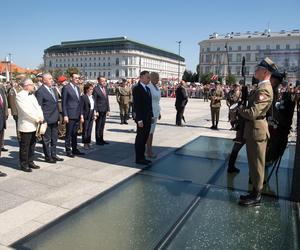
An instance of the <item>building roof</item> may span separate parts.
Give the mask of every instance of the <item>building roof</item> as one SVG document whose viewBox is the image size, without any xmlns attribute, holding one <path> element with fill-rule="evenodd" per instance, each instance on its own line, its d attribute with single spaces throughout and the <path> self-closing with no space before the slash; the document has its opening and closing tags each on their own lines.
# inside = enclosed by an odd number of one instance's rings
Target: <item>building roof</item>
<svg viewBox="0 0 300 250">
<path fill-rule="evenodd" d="M 219 34 L 215 32 L 213 34 L 209 35 L 209 39 L 202 41 L 202 42 L 214 40 L 231 39 L 244 39 L 259 38 L 274 37 L 278 38 L 289 37 L 300 37 L 300 29 L 294 29 L 290 31 L 282 30 L 278 32 L 271 32 L 270 30 L 266 30 L 263 32 L 256 31 L 252 32 L 248 31 L 244 33 L 238 32 L 233 32 L 225 34 Z"/>
<path fill-rule="evenodd" d="M 11 68 L 12 72 L 19 73 L 34 73 L 38 71 L 30 69 L 25 69 L 17 65 L 12 63 Z M 2 62 L 0 62 L 0 73 L 2 73 L 6 72 L 6 63 Z"/>
<path fill-rule="evenodd" d="M 156 47 L 150 46 L 141 42 L 129 39 L 125 36 L 123 37 L 106 38 L 98 39 L 83 40 L 73 41 L 67 41 L 63 42 L 59 45 L 55 45 L 45 49 L 44 53 L 64 53 L 68 52 L 69 53 L 85 51 L 95 51 L 102 50 L 109 51 L 114 50 L 131 49 L 135 49 L 154 54 L 167 57 L 184 62 L 185 60 L 184 58 L 174 53 Z"/>
</svg>

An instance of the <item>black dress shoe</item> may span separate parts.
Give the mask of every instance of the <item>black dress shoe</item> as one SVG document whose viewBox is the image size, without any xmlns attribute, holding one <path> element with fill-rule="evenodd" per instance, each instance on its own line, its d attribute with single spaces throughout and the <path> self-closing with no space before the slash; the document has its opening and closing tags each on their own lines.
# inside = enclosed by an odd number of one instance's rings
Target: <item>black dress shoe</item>
<svg viewBox="0 0 300 250">
<path fill-rule="evenodd" d="M 56 163 L 56 160 L 52 158 L 45 158 L 45 162 L 50 163 Z"/>
<path fill-rule="evenodd" d="M 128 125 L 128 122 L 126 121 L 125 120 L 124 124 Z"/>
<path fill-rule="evenodd" d="M 109 144 L 109 142 L 105 141 L 101 142 L 104 144 Z"/>
<path fill-rule="evenodd" d="M 7 174 L 0 171 L 0 177 L 4 177 L 8 175 Z"/>
<path fill-rule="evenodd" d="M 33 163 L 30 163 L 29 166 L 31 169 L 40 169 L 40 166 L 37 165 Z"/>
<path fill-rule="evenodd" d="M 1 148 L 2 153 L 3 152 L 7 152 L 9 150 L 7 149 L 3 147 L 4 148 Z"/>
<path fill-rule="evenodd" d="M 57 156 L 52 158 L 56 161 L 64 161 L 64 159 Z"/>
<path fill-rule="evenodd" d="M 145 159 L 146 162 L 148 162 L 148 164 L 152 164 L 152 161 L 150 160 Z"/>
<path fill-rule="evenodd" d="M 85 153 L 81 152 L 77 149 L 72 151 L 73 155 L 85 155 Z"/>
<path fill-rule="evenodd" d="M 71 158 L 74 158 L 75 157 L 73 153 L 71 152 L 66 152 L 66 155 Z"/>
<path fill-rule="evenodd" d="M 138 160 L 137 159 L 136 164 L 145 165 L 149 165 L 150 164 L 148 160 Z M 150 160 L 150 162 L 151 162 L 151 161 Z"/>
<path fill-rule="evenodd" d="M 249 194 L 247 195 L 241 195 L 240 198 L 239 205 L 246 206 L 256 206 L 260 205 L 261 199 L 261 194 L 258 192 L 254 192 L 254 191 Z"/>
<path fill-rule="evenodd" d="M 31 168 L 27 166 L 23 166 L 22 168 L 21 166 L 21 170 L 25 172 L 32 172 L 32 169 Z"/>
<path fill-rule="evenodd" d="M 234 166 L 232 167 L 228 167 L 227 172 L 230 173 L 239 173 L 240 171 L 240 169 L 239 169 Z"/>
</svg>

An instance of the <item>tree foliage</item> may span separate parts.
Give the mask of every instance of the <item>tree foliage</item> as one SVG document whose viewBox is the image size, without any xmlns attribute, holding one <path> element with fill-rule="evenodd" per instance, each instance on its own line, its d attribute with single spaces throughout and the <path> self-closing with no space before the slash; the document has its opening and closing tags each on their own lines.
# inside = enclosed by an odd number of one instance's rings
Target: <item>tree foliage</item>
<svg viewBox="0 0 300 250">
<path fill-rule="evenodd" d="M 207 74 L 202 74 L 200 77 L 200 82 L 204 84 L 208 84 L 211 83 L 211 78 L 213 74 L 214 73 L 205 73 Z"/>
<path fill-rule="evenodd" d="M 230 74 L 226 76 L 225 80 L 227 85 L 231 85 L 236 83 L 237 80 L 235 76 L 236 75 Z"/>
</svg>

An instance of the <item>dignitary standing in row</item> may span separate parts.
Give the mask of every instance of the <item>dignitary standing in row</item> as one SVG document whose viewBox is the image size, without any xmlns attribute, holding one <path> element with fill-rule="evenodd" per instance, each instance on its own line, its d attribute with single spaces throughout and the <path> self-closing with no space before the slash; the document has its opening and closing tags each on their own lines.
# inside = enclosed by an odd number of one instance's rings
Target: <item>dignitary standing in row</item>
<svg viewBox="0 0 300 250">
<path fill-rule="evenodd" d="M 106 79 L 103 77 L 98 77 L 97 79 L 98 83 L 96 87 L 94 89 L 93 93 L 95 104 L 95 110 L 97 114 L 96 125 L 96 129 L 95 133 L 96 137 L 96 144 L 99 145 L 110 144 L 104 140 L 104 129 L 107 115 L 108 117 L 109 115 L 110 108 L 109 104 L 109 100 L 106 88 Z"/>
<path fill-rule="evenodd" d="M 149 87 L 151 93 L 152 101 L 152 105 L 153 117 L 151 125 L 151 127 L 149 135 L 147 142 L 147 147 L 146 152 L 147 150 L 146 156 L 149 158 L 156 158 L 156 156 L 153 152 L 152 147 L 153 140 L 153 136 L 155 129 L 157 121 L 161 118 L 161 113 L 160 104 L 161 92 L 157 85 L 159 81 L 159 74 L 155 72 L 151 72 L 150 77 L 150 82 L 147 86 Z"/>
<path fill-rule="evenodd" d="M 135 140 L 135 145 L 136 163 L 138 164 L 147 165 L 151 163 L 151 161 L 145 159 L 145 153 L 146 143 L 149 136 L 153 114 L 152 109 L 152 102 L 151 93 L 148 85 L 150 81 L 150 75 L 148 71 L 142 71 L 140 74 L 140 80 L 137 85 L 133 86 L 133 106 L 134 118 L 137 125 L 137 132 Z"/>
<path fill-rule="evenodd" d="M 16 101 L 18 113 L 18 129 L 20 133 L 20 145 L 19 150 L 20 166 L 21 170 L 26 172 L 30 172 L 34 169 L 40 169 L 33 161 L 34 154 L 35 150 L 36 138 L 36 132 L 38 124 L 43 122 L 44 118 L 43 116 L 43 112 L 36 98 L 32 93 L 34 92 L 35 86 L 31 79 L 27 78 L 21 82 L 21 87 L 24 89 L 18 93 L 16 97 Z"/>
<path fill-rule="evenodd" d="M 79 82 L 79 75 L 74 73 L 71 76 L 71 80 L 69 84 L 65 85 L 62 90 L 62 105 L 64 120 L 65 125 L 66 123 L 66 128 L 65 143 L 66 153 L 68 157 L 74 158 L 74 155 L 84 155 L 84 153 L 79 151 L 77 147 L 77 133 L 79 126 L 79 122 L 83 122 L 83 120 L 80 120 L 81 111 L 80 108 L 80 90 L 78 86 Z"/>
<path fill-rule="evenodd" d="M 4 91 L 0 91 L 0 145 L 4 144 L 3 143 L 4 137 L 4 131 L 6 128 L 6 121 L 8 117 L 8 110 L 7 105 L 6 96 Z M 6 175 L 6 174 L 0 171 L 0 177 L 5 177 Z M 0 148 L 0 155 L 1 157 L 1 152 L 2 150 Z"/>
<path fill-rule="evenodd" d="M 56 150 L 58 137 L 58 122 L 59 118 L 58 101 L 58 95 L 57 91 L 53 86 L 53 78 L 50 73 L 46 73 L 42 75 L 42 86 L 40 86 L 36 92 L 36 97 L 40 106 L 41 106 L 43 113 L 44 119 L 47 124 L 47 128 L 44 135 L 42 136 L 43 148 L 45 159 L 46 162 L 51 163 L 55 163 L 58 161 L 63 161 L 63 159 L 57 156 Z"/>
<path fill-rule="evenodd" d="M 84 149 L 90 149 L 91 137 L 92 129 L 94 120 L 96 120 L 97 116 L 94 107 L 95 107 L 95 103 L 93 93 L 94 88 L 92 83 L 86 83 L 84 86 L 84 93 L 81 97 L 80 103 L 81 111 L 81 119 L 85 120 L 84 121 L 83 123 L 82 136 L 82 142 L 84 145 Z"/>
</svg>

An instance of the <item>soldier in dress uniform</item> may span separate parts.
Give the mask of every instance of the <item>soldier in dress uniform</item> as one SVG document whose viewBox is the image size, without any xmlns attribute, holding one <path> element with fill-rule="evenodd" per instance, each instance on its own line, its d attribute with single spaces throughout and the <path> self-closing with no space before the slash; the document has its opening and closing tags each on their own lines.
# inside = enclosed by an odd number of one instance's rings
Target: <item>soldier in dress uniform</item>
<svg viewBox="0 0 300 250">
<path fill-rule="evenodd" d="M 241 84 L 237 83 L 233 85 L 231 90 L 229 92 L 226 99 L 226 103 L 229 108 L 228 115 L 229 121 L 231 125 L 231 130 L 236 129 L 237 123 L 237 117 L 236 110 L 230 109 L 230 106 L 231 108 L 233 104 L 236 104 L 240 102 L 241 100 L 242 93 L 240 89 L 240 85 Z"/>
<path fill-rule="evenodd" d="M 63 139 L 65 138 L 66 130 L 66 124 L 64 123 L 62 111 L 62 90 L 65 85 L 67 85 L 67 78 L 64 76 L 59 76 L 57 82 L 59 84 L 55 86 L 57 94 L 58 102 L 58 108 L 60 116 L 58 124 L 58 137 L 59 139 Z"/>
<path fill-rule="evenodd" d="M 209 91 L 210 89 L 208 84 L 205 84 L 203 87 L 203 94 L 204 102 L 208 102 Z"/>
<path fill-rule="evenodd" d="M 266 118 L 267 111 L 268 111 L 272 104 L 273 96 L 273 90 L 270 82 L 271 74 L 278 68 L 270 58 L 267 57 L 258 64 L 255 70 L 255 78 L 259 80 L 258 87 L 248 99 L 248 103 L 247 107 L 240 108 L 238 111 L 240 116 L 245 119 L 245 124 L 243 137 L 244 137 L 246 144 L 246 148 L 249 167 L 249 172 L 253 187 L 253 190 L 247 195 L 241 195 L 239 203 L 240 205 L 249 206 L 259 205 L 261 201 L 261 194 L 263 187 L 265 168 L 265 159 L 267 143 L 269 136 L 268 124 Z"/>
<path fill-rule="evenodd" d="M 127 85 L 127 81 L 126 79 L 122 79 L 122 82 L 121 82 L 119 87 L 116 90 L 116 98 L 119 105 L 120 111 L 120 117 L 121 121 L 120 124 L 128 124 L 127 121 L 129 117 L 128 113 L 129 109 L 129 103 L 130 103 L 132 98 L 132 94 L 131 87 Z"/>
<path fill-rule="evenodd" d="M 11 110 L 11 115 L 12 115 L 16 125 L 16 134 L 19 141 L 20 139 L 20 135 L 18 129 L 18 113 L 16 103 L 16 96 L 22 89 L 22 88 L 17 82 L 13 81 L 9 90 L 8 91 L 7 98 L 8 102 L 8 106 Z"/>
<path fill-rule="evenodd" d="M 211 89 L 209 93 L 209 98 L 211 102 L 210 101 L 211 114 L 212 124 L 211 129 L 218 129 L 219 116 L 221 104 L 221 100 L 223 99 L 224 95 L 224 93 L 221 87 L 221 84 L 218 80 L 216 83 L 216 87 Z"/>
</svg>

